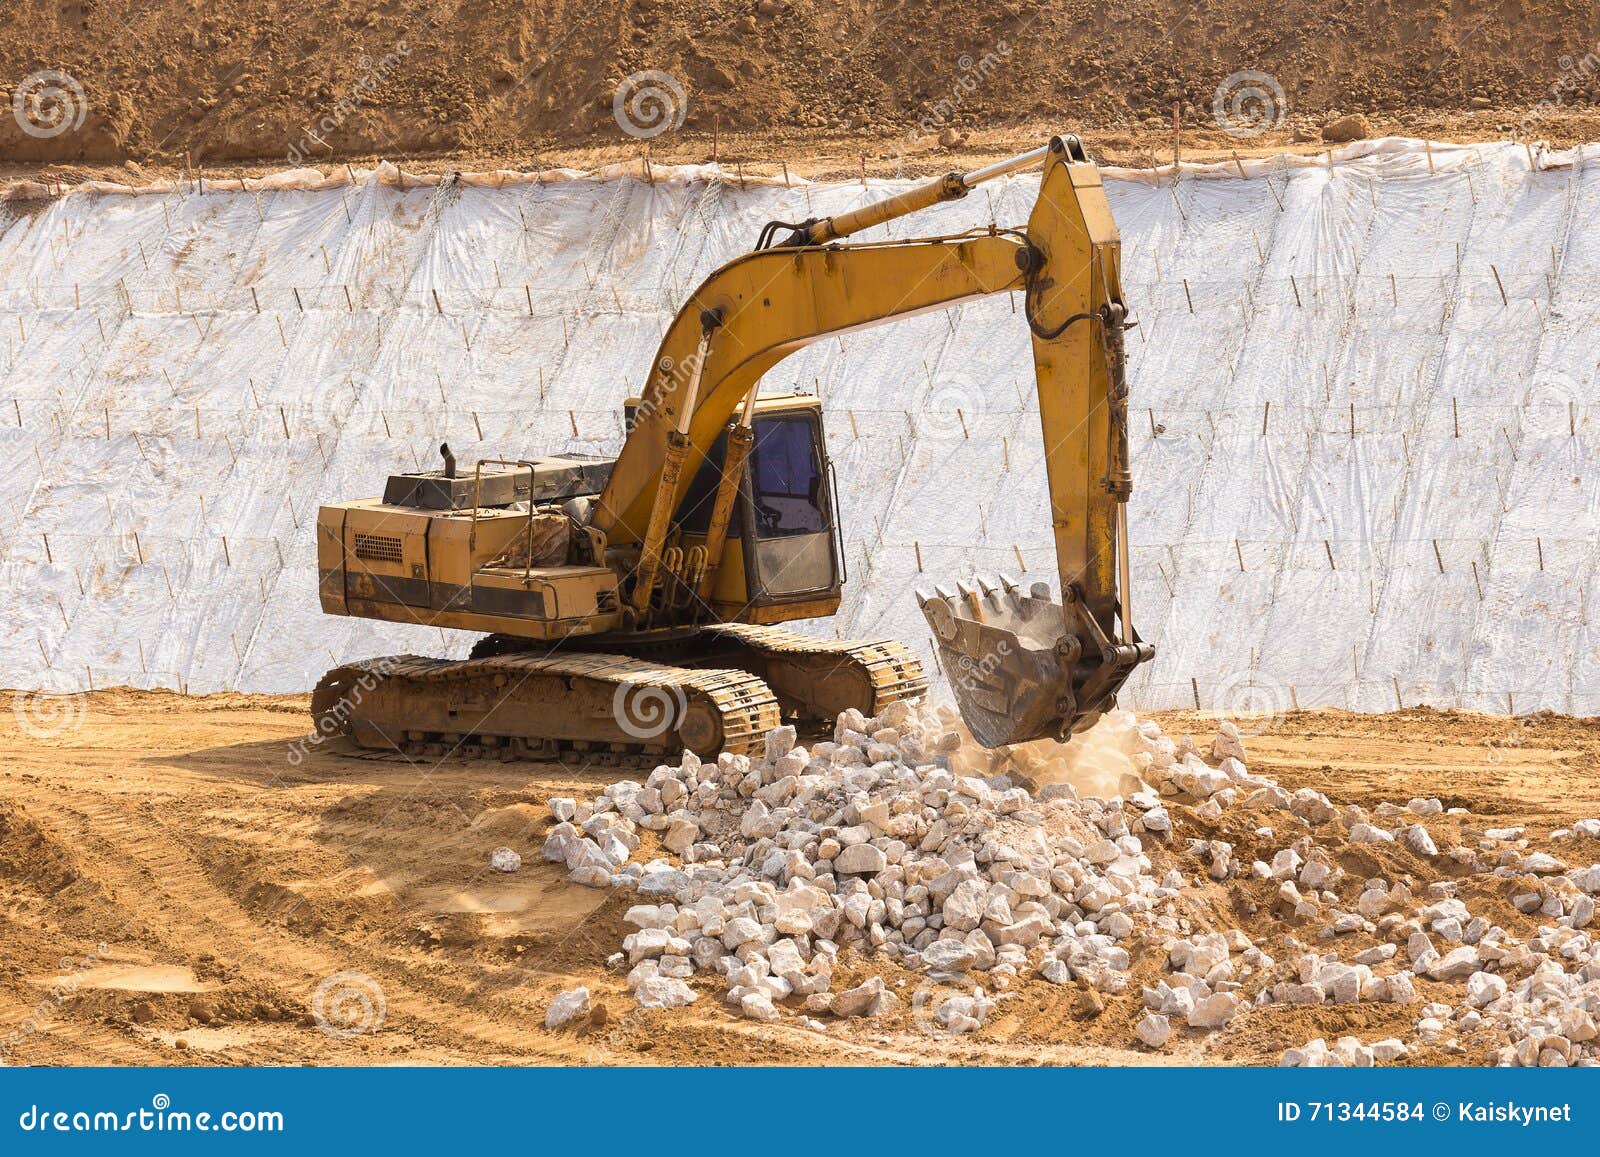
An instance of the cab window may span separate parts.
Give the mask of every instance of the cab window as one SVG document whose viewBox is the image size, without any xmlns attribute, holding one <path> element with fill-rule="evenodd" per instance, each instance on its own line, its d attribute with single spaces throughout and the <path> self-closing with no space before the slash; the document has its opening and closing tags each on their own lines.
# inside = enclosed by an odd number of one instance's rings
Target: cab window
<svg viewBox="0 0 1600 1157">
<path fill-rule="evenodd" d="M 751 474 L 753 507 L 757 538 L 770 539 L 825 532 L 829 528 L 822 504 L 822 483 L 813 423 L 804 416 L 783 416 L 756 420 Z"/>
</svg>

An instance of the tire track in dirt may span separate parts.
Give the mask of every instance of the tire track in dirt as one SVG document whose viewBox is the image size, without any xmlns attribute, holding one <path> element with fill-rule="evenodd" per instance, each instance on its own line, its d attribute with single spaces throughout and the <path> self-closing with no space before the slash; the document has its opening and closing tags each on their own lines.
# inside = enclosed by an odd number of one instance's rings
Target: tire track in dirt
<svg viewBox="0 0 1600 1157">
<path fill-rule="evenodd" d="M 227 892 L 215 885 L 170 831 L 149 832 L 129 822 L 127 816 L 107 805 L 75 800 L 71 808 L 34 799 L 31 808 L 58 829 L 78 825 L 95 853 L 94 867 L 117 881 L 117 890 L 129 913 L 155 929 L 181 925 L 184 956 L 208 952 L 220 960 L 248 970 L 252 979 L 289 990 L 298 982 L 308 991 L 323 977 L 346 971 L 363 971 L 379 983 L 388 1007 L 387 1024 L 416 1029 L 438 1037 L 444 1043 L 476 1052 L 487 1046 L 510 1055 L 532 1059 L 549 1054 L 545 1047 L 532 1046 L 528 1029 L 497 1023 L 497 1016 L 529 1017 L 533 1012 L 508 1004 L 497 1007 L 424 975 L 397 971 L 394 962 L 359 946 L 312 944 L 252 919 Z M 151 888 L 138 886 L 140 876 Z"/>
</svg>

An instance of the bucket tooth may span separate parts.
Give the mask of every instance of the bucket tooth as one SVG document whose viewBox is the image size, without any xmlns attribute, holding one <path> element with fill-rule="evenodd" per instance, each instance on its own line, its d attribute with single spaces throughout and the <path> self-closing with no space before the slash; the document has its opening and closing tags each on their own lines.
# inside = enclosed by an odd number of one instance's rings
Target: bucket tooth
<svg viewBox="0 0 1600 1157">
<path fill-rule="evenodd" d="M 936 640 L 952 640 L 958 630 L 953 600 L 949 598 L 934 595 L 920 600 L 924 616 Z"/>
<path fill-rule="evenodd" d="M 970 617 L 979 622 L 983 621 L 982 601 L 977 590 L 963 583 L 957 583 L 965 608 L 970 608 Z"/>
</svg>

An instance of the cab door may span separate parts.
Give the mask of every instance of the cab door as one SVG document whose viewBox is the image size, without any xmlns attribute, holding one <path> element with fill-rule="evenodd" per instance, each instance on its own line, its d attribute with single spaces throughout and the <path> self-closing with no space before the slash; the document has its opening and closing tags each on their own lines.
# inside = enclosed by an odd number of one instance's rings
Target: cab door
<svg viewBox="0 0 1600 1157">
<path fill-rule="evenodd" d="M 839 592 L 840 559 L 835 533 L 833 497 L 829 483 L 820 421 L 813 410 L 757 416 L 742 505 L 745 561 L 752 603 L 796 601 Z"/>
</svg>

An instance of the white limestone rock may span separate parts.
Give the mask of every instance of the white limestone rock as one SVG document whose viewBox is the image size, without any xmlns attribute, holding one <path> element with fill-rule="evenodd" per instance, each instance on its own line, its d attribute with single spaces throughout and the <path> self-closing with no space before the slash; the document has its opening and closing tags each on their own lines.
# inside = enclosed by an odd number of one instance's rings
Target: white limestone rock
<svg viewBox="0 0 1600 1157">
<path fill-rule="evenodd" d="M 882 849 L 866 843 L 859 843 L 843 848 L 834 861 L 834 868 L 837 873 L 851 875 L 874 875 L 885 870 L 888 865 L 887 856 Z"/>
<path fill-rule="evenodd" d="M 668 826 L 662 838 L 662 845 L 670 851 L 682 856 L 689 852 L 699 838 L 700 832 L 698 823 L 686 813 L 679 811 L 669 817 Z"/>
<path fill-rule="evenodd" d="M 1188 1013 L 1187 1022 L 1191 1027 L 1206 1028 L 1218 1028 L 1227 1024 L 1237 1013 L 1240 1007 L 1240 998 L 1232 992 L 1213 993 L 1196 1002 L 1193 1009 Z"/>
<path fill-rule="evenodd" d="M 863 1017 L 880 1015 L 879 997 L 887 995 L 881 977 L 872 976 L 860 985 L 835 994 L 832 1003 L 832 1012 L 841 1017 Z"/>
<path fill-rule="evenodd" d="M 1452 950 L 1429 964 L 1426 970 L 1429 977 L 1436 980 L 1450 980 L 1467 978 L 1480 969 L 1483 963 L 1475 946 L 1463 946 Z"/>
<path fill-rule="evenodd" d="M 1467 978 L 1467 1003 L 1476 1008 L 1482 1008 L 1505 996 L 1508 990 L 1507 982 L 1500 976 L 1492 973 L 1480 971 L 1472 974 Z"/>
<path fill-rule="evenodd" d="M 776 1021 L 782 1018 L 774 1005 L 771 994 L 765 991 L 758 990 L 743 994 L 739 1001 L 740 1013 L 745 1018 L 766 1022 Z"/>
<path fill-rule="evenodd" d="M 1151 1049 L 1162 1049 L 1171 1036 L 1171 1026 L 1167 1017 L 1158 1013 L 1148 1013 L 1135 1025 L 1135 1032 L 1141 1042 Z"/>
<path fill-rule="evenodd" d="M 976 949 L 964 940 L 945 938 L 934 941 L 921 950 L 923 964 L 931 970 L 946 972 L 963 972 L 976 966 L 978 955 Z"/>
<path fill-rule="evenodd" d="M 1419 998 L 1411 976 L 1403 972 L 1394 974 L 1388 977 L 1385 992 L 1385 999 L 1391 1003 L 1402 1004 L 1409 1004 L 1416 1003 Z"/>
<path fill-rule="evenodd" d="M 695 1002 L 698 996 L 683 980 L 658 976 L 645 978 L 635 989 L 635 995 L 638 1006 L 643 1009 L 660 1009 L 686 1006 Z"/>
<path fill-rule="evenodd" d="M 1357 822 L 1350 827 L 1349 836 L 1351 842 L 1361 844 L 1369 844 L 1390 843 L 1394 842 L 1394 836 L 1389 832 L 1364 822 Z"/>
<path fill-rule="evenodd" d="M 591 1010 L 589 990 L 585 987 L 579 987 L 573 990 L 562 992 L 553 999 L 547 1011 L 545 1027 L 553 1029 L 561 1027 L 580 1017 L 587 1018 Z"/>
<path fill-rule="evenodd" d="M 937 1005 L 934 1014 L 934 1021 L 947 1031 L 958 1034 L 976 1030 L 986 1023 L 995 1006 L 994 1001 L 985 996 L 982 989 L 978 987 L 972 994 L 952 996 Z"/>
<path fill-rule="evenodd" d="M 768 762 L 774 762 L 786 755 L 795 747 L 797 736 L 796 728 L 786 725 L 774 729 L 767 734 L 765 742 L 765 755 Z"/>
<path fill-rule="evenodd" d="M 1413 824 L 1404 828 L 1401 833 L 1403 840 L 1407 847 L 1417 854 L 1427 857 L 1434 857 L 1438 855 L 1438 848 L 1427 829 L 1419 824 Z"/>
<path fill-rule="evenodd" d="M 1214 739 L 1211 751 L 1213 759 L 1220 760 L 1231 758 L 1242 764 L 1247 762 L 1243 741 L 1236 724 L 1225 720 L 1219 724 L 1218 731 Z"/>
</svg>

